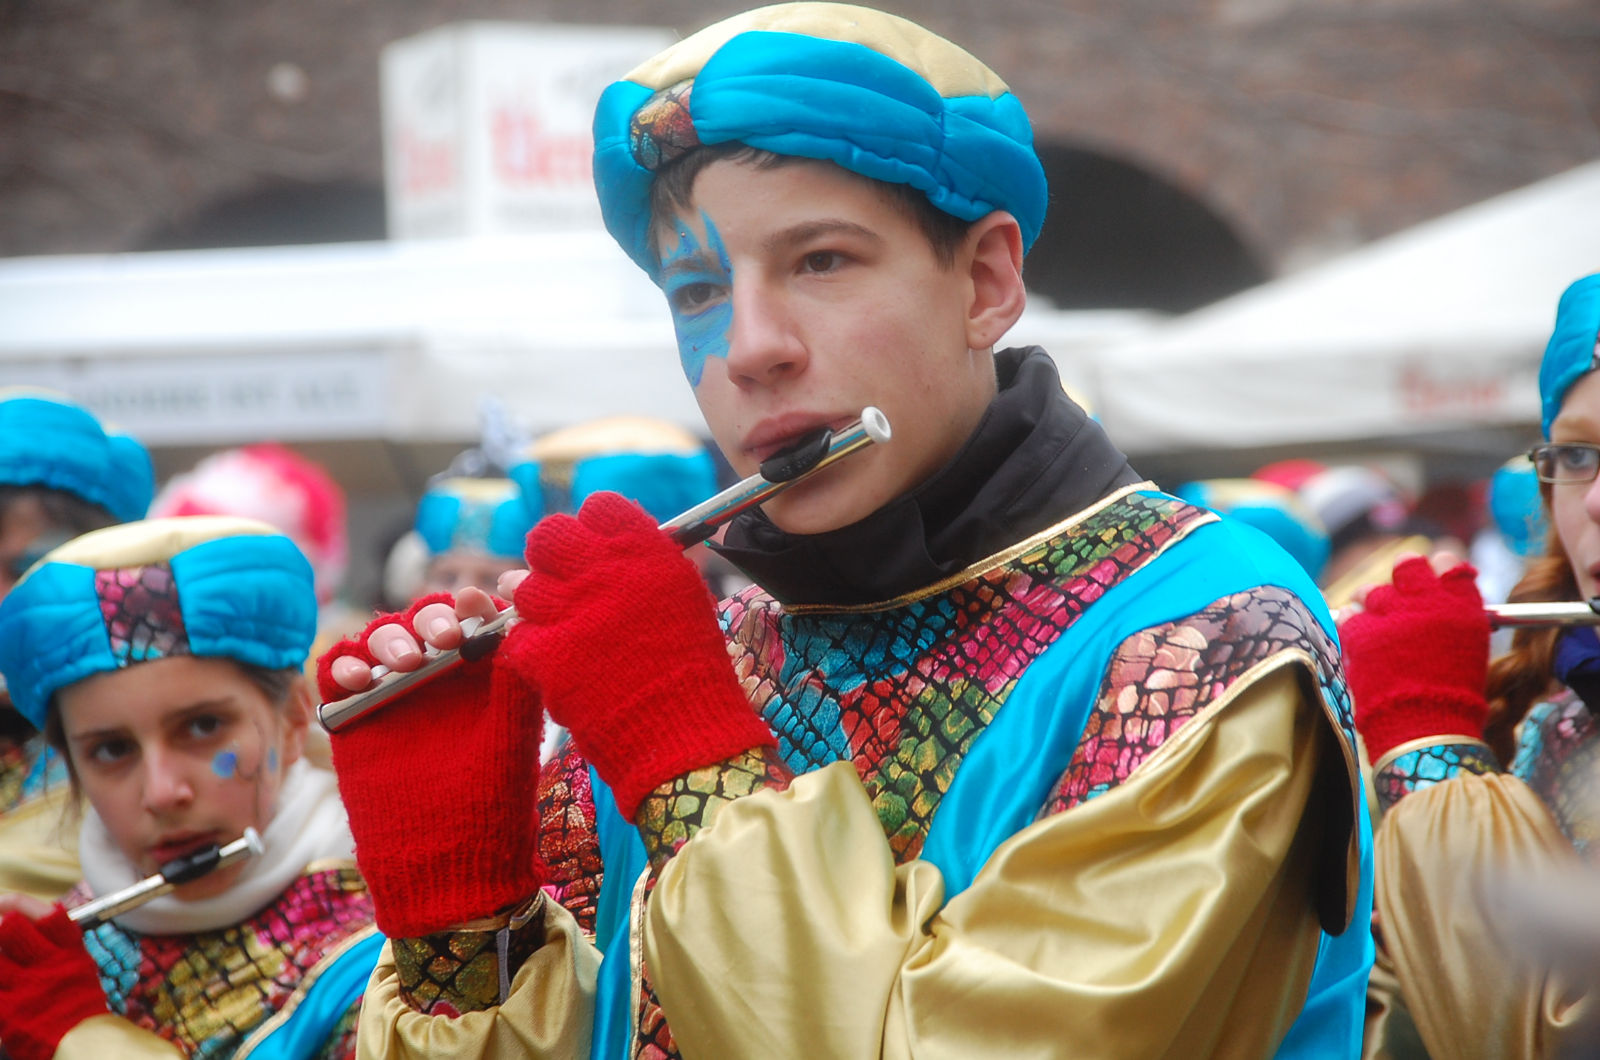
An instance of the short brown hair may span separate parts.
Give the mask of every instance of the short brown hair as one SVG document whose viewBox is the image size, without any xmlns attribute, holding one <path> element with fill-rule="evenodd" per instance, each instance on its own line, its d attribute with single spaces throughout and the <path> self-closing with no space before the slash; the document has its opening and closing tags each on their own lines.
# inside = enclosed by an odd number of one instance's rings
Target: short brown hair
<svg viewBox="0 0 1600 1060">
<path fill-rule="evenodd" d="M 764 170 L 811 159 L 789 155 L 783 155 L 735 142 L 695 148 L 669 163 L 658 172 L 652 184 L 650 201 L 652 218 L 659 219 L 689 207 L 695 181 L 702 170 L 715 161 L 735 161 Z M 924 236 L 940 266 L 948 270 L 954 263 L 956 253 L 973 224 L 938 208 L 920 191 L 907 184 L 892 183 L 860 177 L 876 186 L 892 204 L 901 209 L 912 219 Z M 656 237 L 652 229 L 651 245 L 654 250 Z"/>
</svg>

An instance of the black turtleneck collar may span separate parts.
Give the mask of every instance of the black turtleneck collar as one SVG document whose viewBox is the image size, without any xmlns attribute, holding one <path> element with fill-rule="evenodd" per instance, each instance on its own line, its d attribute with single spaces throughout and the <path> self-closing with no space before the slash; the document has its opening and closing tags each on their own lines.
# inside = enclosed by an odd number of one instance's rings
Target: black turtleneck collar
<svg viewBox="0 0 1600 1060">
<path fill-rule="evenodd" d="M 1000 391 L 957 456 L 912 491 L 893 500 L 855 524 L 816 535 L 787 535 L 756 508 L 735 518 L 717 550 L 780 602 L 791 604 L 860 605 L 890 600 L 930 585 L 1059 522 L 1118 488 L 1141 480 L 1097 424 L 1064 394 L 1054 362 L 1042 349 L 1033 347 L 1001 351 L 996 357 Z"/>
</svg>

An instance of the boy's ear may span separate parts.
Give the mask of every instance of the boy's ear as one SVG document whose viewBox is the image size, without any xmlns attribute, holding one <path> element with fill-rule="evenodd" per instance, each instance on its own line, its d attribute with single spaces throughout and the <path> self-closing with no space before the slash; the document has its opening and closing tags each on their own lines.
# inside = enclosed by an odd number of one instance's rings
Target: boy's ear
<svg viewBox="0 0 1600 1060">
<path fill-rule="evenodd" d="M 967 318 L 967 346 L 974 350 L 992 349 L 1015 323 L 1025 308 L 1026 294 L 1022 278 L 1023 253 L 1020 226 L 1012 215 L 1004 211 L 994 211 L 973 224 L 968 233 L 967 249 L 971 257 L 963 260 L 970 270 L 971 294 Z"/>
</svg>

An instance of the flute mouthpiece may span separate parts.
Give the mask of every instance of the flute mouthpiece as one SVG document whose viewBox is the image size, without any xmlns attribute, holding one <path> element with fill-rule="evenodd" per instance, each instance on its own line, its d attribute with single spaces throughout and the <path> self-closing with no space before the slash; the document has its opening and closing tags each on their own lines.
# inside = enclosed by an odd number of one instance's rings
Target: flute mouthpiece
<svg viewBox="0 0 1600 1060">
<path fill-rule="evenodd" d="M 889 441 L 892 435 L 892 431 L 889 421 L 882 411 L 875 406 L 868 406 L 862 409 L 860 417 L 862 425 L 868 436 L 876 443 L 881 444 Z"/>
</svg>

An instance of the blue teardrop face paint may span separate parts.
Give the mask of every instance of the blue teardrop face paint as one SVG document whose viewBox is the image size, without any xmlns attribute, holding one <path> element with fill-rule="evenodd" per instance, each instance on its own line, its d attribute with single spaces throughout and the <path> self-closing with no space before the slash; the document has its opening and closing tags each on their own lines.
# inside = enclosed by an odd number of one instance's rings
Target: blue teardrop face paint
<svg viewBox="0 0 1600 1060">
<path fill-rule="evenodd" d="M 269 748 L 267 759 L 267 767 L 269 772 L 275 773 L 278 769 L 279 760 L 277 748 Z"/>
<path fill-rule="evenodd" d="M 212 766 L 213 772 L 218 776 L 224 779 L 232 778 L 237 771 L 238 762 L 236 753 L 230 749 L 219 753 L 213 758 Z"/>
<path fill-rule="evenodd" d="M 705 233 L 703 244 L 691 227 L 680 219 L 676 227 L 677 243 L 663 254 L 660 273 L 662 286 L 671 310 L 683 371 L 693 387 L 700 383 L 707 357 L 728 357 L 728 335 L 732 320 L 732 267 L 719 233 L 709 217 L 703 211 L 699 217 Z"/>
</svg>

